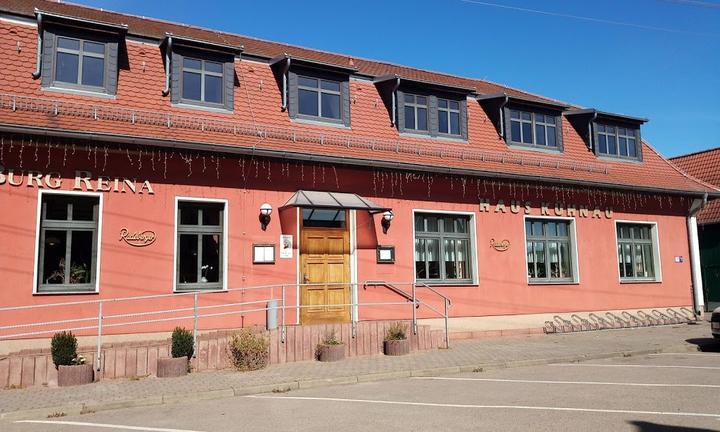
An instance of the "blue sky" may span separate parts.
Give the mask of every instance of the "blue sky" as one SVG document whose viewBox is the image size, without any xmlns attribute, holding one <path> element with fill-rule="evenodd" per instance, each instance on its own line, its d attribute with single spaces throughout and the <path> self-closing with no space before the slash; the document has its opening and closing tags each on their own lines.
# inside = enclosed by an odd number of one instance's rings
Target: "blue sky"
<svg viewBox="0 0 720 432">
<path fill-rule="evenodd" d="M 720 146 L 720 0 L 606 0 L 597 2 L 565 0 L 400 0 L 396 1 L 366 0 L 356 1 L 314 0 L 217 1 L 79 0 L 91 6 L 185 23 L 324 50 L 493 81 L 588 107 L 649 118 L 650 122 L 643 127 L 643 136 L 664 155 L 671 156 Z"/>
</svg>

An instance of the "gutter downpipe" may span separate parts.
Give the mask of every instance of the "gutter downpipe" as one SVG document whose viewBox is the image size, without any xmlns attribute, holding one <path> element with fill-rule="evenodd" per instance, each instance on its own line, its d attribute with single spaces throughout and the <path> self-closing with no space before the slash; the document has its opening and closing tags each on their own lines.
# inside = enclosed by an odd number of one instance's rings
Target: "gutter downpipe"
<svg viewBox="0 0 720 432">
<path fill-rule="evenodd" d="M 391 126 L 396 126 L 397 120 L 397 91 L 400 85 L 401 81 L 399 77 L 396 77 L 396 81 L 391 93 L 392 99 L 392 113 Z"/>
<path fill-rule="evenodd" d="M 162 92 L 162 96 L 167 96 L 170 92 L 171 63 L 172 55 L 172 35 L 168 34 L 166 39 L 168 39 L 167 44 L 165 56 L 166 58 L 165 65 L 166 63 L 165 83 L 165 87 Z"/>
<path fill-rule="evenodd" d="M 509 100 L 509 97 L 506 93 L 504 96 L 504 100 L 500 106 L 499 108 L 500 124 L 500 134 L 501 138 L 505 139 L 505 122 L 504 109 L 507 104 Z"/>
<path fill-rule="evenodd" d="M 703 316 L 704 309 L 703 286 L 700 264 L 699 246 L 697 224 L 696 215 L 707 203 L 708 193 L 705 193 L 702 198 L 695 199 L 690 207 L 687 219 L 688 235 L 690 251 L 691 270 L 693 294 L 694 312 L 696 319 Z"/>
<path fill-rule="evenodd" d="M 595 151 L 594 144 L 594 134 L 593 127 L 594 123 L 597 118 L 597 111 L 595 111 L 589 121 L 588 126 L 588 134 L 589 132 L 588 140 L 590 147 L 590 148 L 594 153 Z"/>
<path fill-rule="evenodd" d="M 42 50 L 43 42 L 42 44 L 43 26 L 43 19 L 42 13 L 37 12 L 37 28 L 38 30 L 37 43 L 36 66 L 36 70 L 32 74 L 32 78 L 36 79 L 40 78 L 41 74 L 42 56 Z"/>
<path fill-rule="evenodd" d="M 287 56 L 286 60 L 287 60 L 282 72 L 282 82 L 283 86 L 282 97 L 282 105 L 281 107 L 282 111 L 286 111 L 288 108 L 288 74 L 290 67 L 291 62 L 291 58 Z"/>
</svg>

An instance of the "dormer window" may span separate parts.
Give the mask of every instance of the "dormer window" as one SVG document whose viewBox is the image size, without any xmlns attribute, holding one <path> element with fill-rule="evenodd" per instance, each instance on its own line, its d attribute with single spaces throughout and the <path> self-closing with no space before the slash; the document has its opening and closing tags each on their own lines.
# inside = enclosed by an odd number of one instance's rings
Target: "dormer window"
<svg viewBox="0 0 720 432">
<path fill-rule="evenodd" d="M 428 98 L 425 96 L 410 94 L 404 94 L 404 129 L 410 131 L 425 133 L 428 131 Z"/>
<path fill-rule="evenodd" d="M 554 149 L 558 148 L 557 119 L 555 116 L 532 112 L 510 109 L 510 133 L 509 142 L 512 144 L 529 145 L 549 148 Z"/>
<path fill-rule="evenodd" d="M 639 129 L 635 128 L 623 127 L 596 123 L 597 149 L 598 155 L 605 156 L 625 158 L 638 158 Z"/>
<path fill-rule="evenodd" d="M 232 111 L 234 107 L 235 73 L 235 61 L 242 51 L 241 47 L 211 43 L 172 35 L 168 34 L 161 44 L 165 56 L 166 76 L 166 87 L 161 94 L 166 96 L 170 94 L 172 104 L 182 107 Z"/>
<path fill-rule="evenodd" d="M 127 30 L 127 26 L 107 23 L 53 14 L 48 12 L 35 11 L 39 18 L 38 32 L 40 33 L 36 71 L 32 74 L 35 79 L 40 78 L 42 89 L 47 89 L 86 94 L 105 95 L 113 95 L 117 93 L 118 77 L 118 57 L 119 47 Z"/>
<path fill-rule="evenodd" d="M 305 116 L 316 118 L 340 120 L 342 118 L 341 109 L 342 90 L 340 81 L 320 79 L 303 76 L 298 76 L 298 113 Z"/>
<path fill-rule="evenodd" d="M 441 134 L 457 136 L 461 136 L 460 129 L 460 122 L 461 114 L 459 101 L 438 98 L 438 132 Z"/>
</svg>

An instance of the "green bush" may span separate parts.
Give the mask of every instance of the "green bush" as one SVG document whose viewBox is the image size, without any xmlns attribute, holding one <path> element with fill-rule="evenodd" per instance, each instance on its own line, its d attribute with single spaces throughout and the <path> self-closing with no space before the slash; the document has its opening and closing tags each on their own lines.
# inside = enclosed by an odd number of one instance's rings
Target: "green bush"
<svg viewBox="0 0 720 432">
<path fill-rule="evenodd" d="M 403 340 L 407 339 L 407 333 L 408 325 L 402 322 L 398 321 L 390 325 L 386 332 L 384 340 L 388 341 L 393 340 Z"/>
<path fill-rule="evenodd" d="M 62 365 L 73 365 L 77 355 L 77 340 L 75 336 L 72 332 L 64 332 L 55 333 L 51 341 L 51 355 L 56 368 Z"/>
<path fill-rule="evenodd" d="M 171 353 L 173 358 L 187 357 L 189 359 L 194 354 L 194 342 L 192 333 L 184 328 L 180 327 L 176 327 L 172 334 L 172 342 Z"/>
<path fill-rule="evenodd" d="M 269 341 L 263 336 L 255 333 L 249 329 L 242 329 L 239 334 L 235 335 L 229 343 L 229 349 L 232 361 L 235 368 L 241 371 L 248 371 L 261 369 L 267 366 L 269 359 Z"/>
<path fill-rule="evenodd" d="M 337 339 L 336 333 L 334 329 L 325 334 L 325 336 L 320 344 L 325 345 L 341 345 L 344 343 L 343 342 Z"/>
</svg>

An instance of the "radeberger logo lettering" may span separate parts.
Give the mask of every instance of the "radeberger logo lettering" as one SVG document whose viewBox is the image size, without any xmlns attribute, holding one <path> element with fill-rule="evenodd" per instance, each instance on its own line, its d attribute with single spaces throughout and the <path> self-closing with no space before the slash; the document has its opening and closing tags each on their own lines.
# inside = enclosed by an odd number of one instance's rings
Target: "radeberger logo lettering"
<svg viewBox="0 0 720 432">
<path fill-rule="evenodd" d="M 131 246 L 136 247 L 143 247 L 148 246 L 154 243 L 156 239 L 156 235 L 154 231 L 149 230 L 143 231 L 131 232 L 126 228 L 122 228 L 120 232 L 120 241 L 123 241 Z"/>
<path fill-rule="evenodd" d="M 506 239 L 500 241 L 496 240 L 493 237 L 490 242 L 490 246 L 494 249 L 498 251 L 503 252 L 508 250 L 510 246 L 510 241 Z"/>
</svg>

